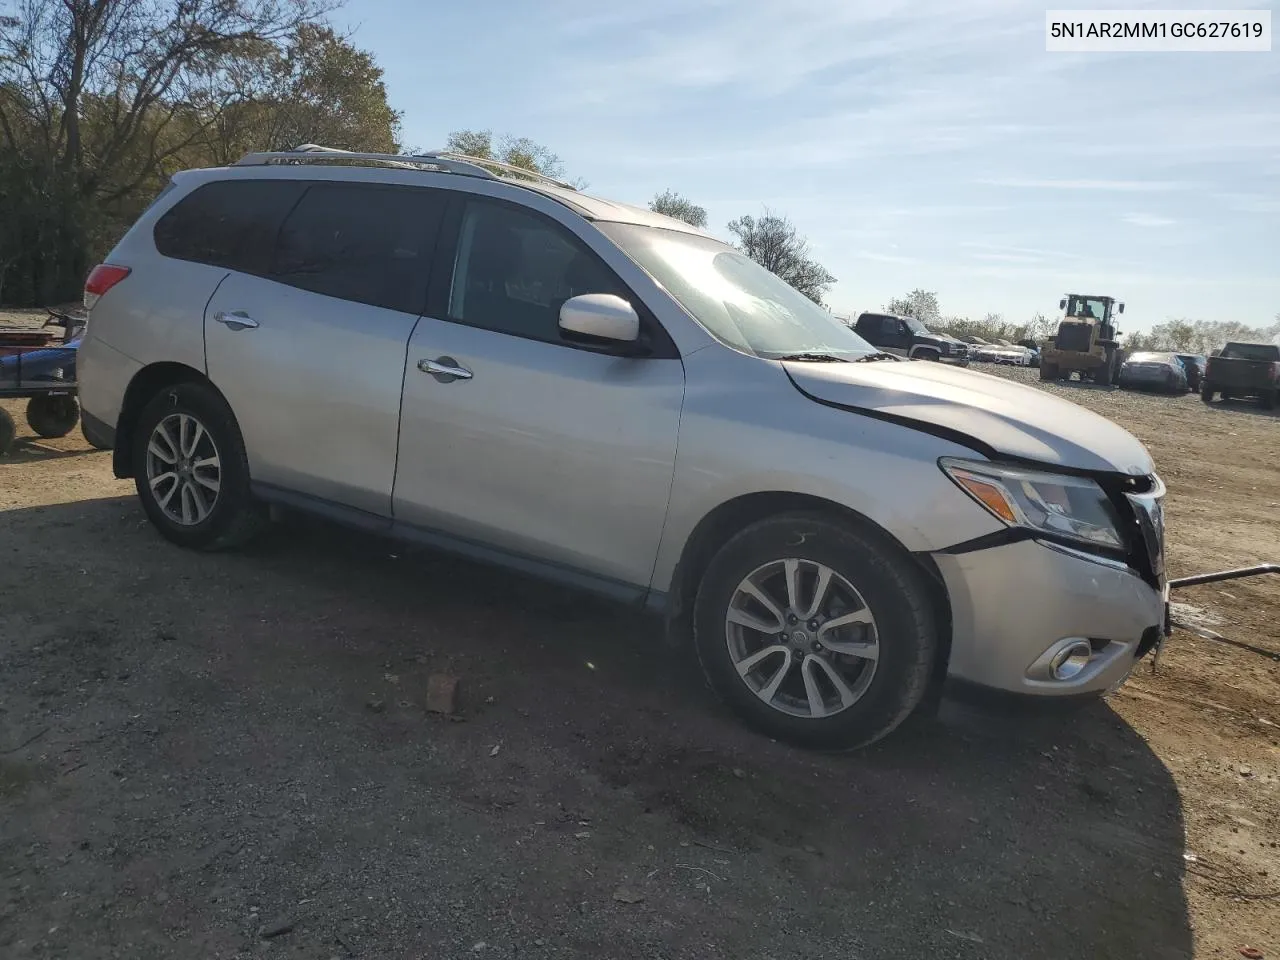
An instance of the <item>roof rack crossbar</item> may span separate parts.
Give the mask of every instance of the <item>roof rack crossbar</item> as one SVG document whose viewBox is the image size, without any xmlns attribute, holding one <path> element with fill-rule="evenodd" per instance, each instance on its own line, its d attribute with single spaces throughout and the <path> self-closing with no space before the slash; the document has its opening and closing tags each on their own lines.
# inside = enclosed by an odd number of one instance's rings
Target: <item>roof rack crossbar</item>
<svg viewBox="0 0 1280 960">
<path fill-rule="evenodd" d="M 292 163 L 331 163 L 337 161 L 350 161 L 385 165 L 402 169 L 433 168 L 437 171 L 499 180 L 501 173 L 508 178 L 524 179 L 577 191 L 573 185 L 534 171 L 497 161 L 443 151 L 411 155 L 356 152 L 314 144 L 304 144 L 291 151 L 274 151 L 249 153 L 236 162 L 234 166 L 249 166 Z"/>
</svg>

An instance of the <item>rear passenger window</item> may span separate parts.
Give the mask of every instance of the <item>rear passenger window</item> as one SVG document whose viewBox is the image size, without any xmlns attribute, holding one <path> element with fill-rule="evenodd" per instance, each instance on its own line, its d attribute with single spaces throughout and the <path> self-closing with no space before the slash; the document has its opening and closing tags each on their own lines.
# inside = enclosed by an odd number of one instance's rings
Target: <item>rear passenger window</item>
<svg viewBox="0 0 1280 960">
<path fill-rule="evenodd" d="M 420 313 L 423 309 L 433 248 L 445 205 L 443 194 L 424 188 L 334 182 L 312 184 L 281 227 L 271 279 L 313 292 L 408 313 Z"/>
<path fill-rule="evenodd" d="M 163 256 L 261 275 L 268 273 L 275 238 L 282 220 L 301 195 L 305 185 L 297 181 L 236 179 L 211 182 L 197 188 L 158 219 L 153 234 L 157 249 Z"/>
</svg>

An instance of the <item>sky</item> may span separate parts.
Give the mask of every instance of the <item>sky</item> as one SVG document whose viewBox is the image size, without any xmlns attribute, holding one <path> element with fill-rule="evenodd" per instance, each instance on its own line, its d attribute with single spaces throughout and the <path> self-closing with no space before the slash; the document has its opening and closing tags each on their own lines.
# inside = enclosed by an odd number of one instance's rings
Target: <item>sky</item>
<svg viewBox="0 0 1280 960">
<path fill-rule="evenodd" d="M 1039 311 L 1051 316 L 1066 292 L 1112 295 L 1127 302 L 1121 329 L 1138 331 L 1173 317 L 1270 325 L 1280 312 L 1280 42 L 1268 53 L 1046 53 L 1044 5 L 998 0 L 643 0 L 496 0 L 470 5 L 402 0 L 350 0 L 331 18 L 383 66 L 392 106 L 403 112 L 402 140 L 408 146 L 437 149 L 457 129 L 486 129 L 536 139 L 562 157 L 567 175 L 587 181 L 586 192 L 640 205 L 670 187 L 708 210 L 710 231 L 728 240 L 728 221 L 767 209 L 790 218 L 837 281 L 826 298 L 836 314 L 876 308 L 916 287 L 937 291 L 944 314 L 979 317 L 993 311 L 1020 323 Z M 1269 8 L 1256 2 L 1195 0 L 1188 8 Z M 1122 9 L 1169 9 L 1175 3 L 1130 3 Z"/>
</svg>

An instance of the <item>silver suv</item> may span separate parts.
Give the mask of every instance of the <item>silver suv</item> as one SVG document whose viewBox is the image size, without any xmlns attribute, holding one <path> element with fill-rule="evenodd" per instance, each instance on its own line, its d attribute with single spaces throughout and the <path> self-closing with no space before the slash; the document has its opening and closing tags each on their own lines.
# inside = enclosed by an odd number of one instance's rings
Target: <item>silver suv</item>
<svg viewBox="0 0 1280 960">
<path fill-rule="evenodd" d="M 773 737 L 830 748 L 866 744 L 890 732 L 942 683 L 1048 698 L 1100 694 L 1120 684 L 1163 635 L 1166 605 L 1160 484 L 1146 449 L 1123 429 L 1064 400 L 987 375 L 886 355 L 739 251 L 679 221 L 446 154 L 393 157 L 307 148 L 248 156 L 230 168 L 180 172 L 85 283 L 90 319 L 79 357 L 85 434 L 114 453 L 115 475 L 134 478 L 144 509 L 163 536 L 187 548 L 225 548 L 247 541 L 274 503 L 511 567 L 663 613 L 673 634 L 691 637 L 710 684 L 746 720 Z"/>
</svg>

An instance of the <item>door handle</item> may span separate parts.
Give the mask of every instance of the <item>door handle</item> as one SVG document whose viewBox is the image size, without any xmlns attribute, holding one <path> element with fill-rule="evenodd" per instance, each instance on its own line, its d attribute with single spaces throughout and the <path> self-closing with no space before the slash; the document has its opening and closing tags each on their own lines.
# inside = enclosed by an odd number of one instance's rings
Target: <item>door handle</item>
<svg viewBox="0 0 1280 960">
<path fill-rule="evenodd" d="M 417 364 L 419 370 L 436 378 L 439 382 L 446 383 L 456 380 L 470 380 L 473 375 L 471 371 L 459 365 L 452 357 L 442 356 L 435 360 L 422 359 Z"/>
<path fill-rule="evenodd" d="M 214 321 L 225 325 L 232 330 L 237 330 L 257 328 L 260 324 L 244 311 L 237 311 L 229 312 L 219 311 L 214 314 Z"/>
</svg>

